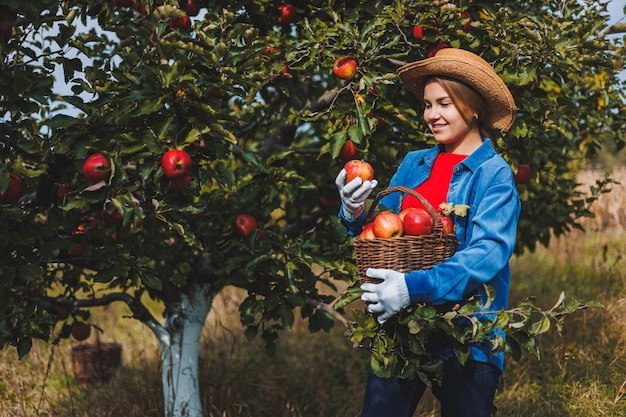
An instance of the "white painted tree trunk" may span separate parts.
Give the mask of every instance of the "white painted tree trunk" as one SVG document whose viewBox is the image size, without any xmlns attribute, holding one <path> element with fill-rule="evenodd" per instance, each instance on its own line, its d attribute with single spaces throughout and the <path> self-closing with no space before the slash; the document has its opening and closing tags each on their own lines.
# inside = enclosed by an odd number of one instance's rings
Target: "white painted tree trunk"
<svg viewBox="0 0 626 417">
<path fill-rule="evenodd" d="M 170 312 L 164 327 L 160 326 L 151 328 L 159 339 L 160 344 L 162 367 L 162 380 L 164 399 L 165 417 L 203 417 L 198 374 L 198 356 L 200 336 L 214 297 L 207 287 L 198 286 L 190 296 L 183 295 L 180 304 Z"/>
</svg>

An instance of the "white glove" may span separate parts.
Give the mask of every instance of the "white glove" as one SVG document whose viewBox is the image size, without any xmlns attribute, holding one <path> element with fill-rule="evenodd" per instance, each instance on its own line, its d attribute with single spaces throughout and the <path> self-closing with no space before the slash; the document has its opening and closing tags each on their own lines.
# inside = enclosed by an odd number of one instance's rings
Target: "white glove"
<svg viewBox="0 0 626 417">
<path fill-rule="evenodd" d="M 378 322 L 382 324 L 405 307 L 409 306 L 410 302 L 410 298 L 408 288 L 405 279 L 405 274 L 389 269 L 380 269 L 368 268 L 366 271 L 366 276 L 384 280 L 380 283 L 366 283 L 359 286 L 364 292 L 361 297 L 363 301 L 372 303 L 368 305 L 368 311 L 374 314 L 381 313 L 377 318 Z"/>
<path fill-rule="evenodd" d="M 342 169 L 337 176 L 335 180 L 335 183 L 338 189 L 343 208 L 343 212 L 347 219 L 352 219 L 357 218 L 363 210 L 364 204 L 365 201 L 372 191 L 378 184 L 377 180 L 374 180 L 362 182 L 362 179 L 358 177 L 349 182 L 351 183 L 345 184 L 347 174 L 345 169 Z"/>
</svg>

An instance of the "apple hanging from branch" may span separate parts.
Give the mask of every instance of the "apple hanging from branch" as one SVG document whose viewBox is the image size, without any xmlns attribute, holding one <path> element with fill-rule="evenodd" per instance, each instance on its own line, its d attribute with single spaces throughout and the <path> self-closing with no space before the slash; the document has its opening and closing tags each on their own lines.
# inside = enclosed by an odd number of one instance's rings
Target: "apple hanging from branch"
<svg viewBox="0 0 626 417">
<path fill-rule="evenodd" d="M 253 232 L 258 229 L 257 222 L 253 215 L 243 213 L 245 214 L 240 214 L 236 217 L 234 225 L 235 231 L 240 237 L 245 237 L 249 235 Z"/>
<path fill-rule="evenodd" d="M 357 72 L 357 62 L 353 57 L 349 56 L 345 56 L 336 59 L 333 64 L 333 71 L 336 76 L 344 80 L 350 80 L 354 78 Z"/>
<path fill-rule="evenodd" d="M 297 17 L 297 12 L 295 6 L 289 2 L 278 7 L 279 15 L 278 19 L 278 23 L 282 25 L 288 25 L 296 21 Z"/>
<path fill-rule="evenodd" d="M 85 178 L 92 183 L 97 183 L 105 180 L 109 177 L 110 173 L 110 163 L 106 157 L 101 153 L 96 153 L 89 156 L 83 165 L 83 173 Z"/>
<path fill-rule="evenodd" d="M 170 178 L 175 178 L 184 176 L 189 173 L 192 165 L 192 161 L 191 158 L 187 152 L 183 150 L 171 149 L 164 154 L 161 160 L 161 166 L 165 175 Z"/>
<path fill-rule="evenodd" d="M 525 184 L 529 183 L 532 178 L 532 168 L 527 164 L 519 164 L 517 170 L 517 171 L 514 175 L 514 179 L 517 184 Z"/>
<path fill-rule="evenodd" d="M 0 203 L 13 204 L 17 203 L 24 194 L 25 189 L 25 185 L 22 177 L 14 173 L 10 173 L 9 176 L 10 178 L 8 187 L 0 195 Z"/>
<path fill-rule="evenodd" d="M 354 144 L 352 140 L 348 139 L 343 145 L 339 154 L 339 158 L 345 161 L 348 161 L 354 158 L 356 151 Z"/>
</svg>

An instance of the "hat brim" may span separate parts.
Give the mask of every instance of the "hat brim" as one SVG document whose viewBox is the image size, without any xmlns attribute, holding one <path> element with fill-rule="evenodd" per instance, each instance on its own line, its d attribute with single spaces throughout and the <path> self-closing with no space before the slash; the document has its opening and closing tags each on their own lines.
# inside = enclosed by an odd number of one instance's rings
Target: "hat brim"
<svg viewBox="0 0 626 417">
<path fill-rule="evenodd" d="M 470 86 L 480 93 L 487 103 L 487 114 L 484 120 L 487 127 L 502 131 L 506 131 L 510 129 L 515 119 L 516 106 L 510 91 L 502 80 L 488 63 L 476 55 L 468 51 L 454 48 L 446 48 L 441 50 L 433 57 L 407 64 L 397 70 L 398 75 L 407 87 L 418 99 L 422 100 L 424 93 L 424 82 L 427 77 L 437 75 L 452 78 Z"/>
</svg>

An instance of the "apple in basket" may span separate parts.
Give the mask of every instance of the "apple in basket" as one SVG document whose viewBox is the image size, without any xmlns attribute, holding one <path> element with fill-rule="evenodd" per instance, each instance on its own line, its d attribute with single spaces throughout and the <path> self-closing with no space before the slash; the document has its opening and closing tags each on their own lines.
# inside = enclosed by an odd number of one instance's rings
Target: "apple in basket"
<svg viewBox="0 0 626 417">
<path fill-rule="evenodd" d="M 361 232 L 358 237 L 359 239 L 364 240 L 368 240 L 373 239 L 376 237 L 373 231 L 373 223 L 368 223 L 368 224 L 364 226 Z"/>
<path fill-rule="evenodd" d="M 375 237 L 384 238 L 399 237 L 403 235 L 404 230 L 402 220 L 398 214 L 386 211 L 378 214 L 372 223 L 373 225 L 373 232 Z"/>
<path fill-rule="evenodd" d="M 433 219 L 430 213 L 422 208 L 412 207 L 404 210 L 398 215 L 402 220 L 405 235 L 416 236 L 427 235 L 433 232 Z"/>
<path fill-rule="evenodd" d="M 446 234 L 450 234 L 454 233 L 455 226 L 453 221 L 451 217 L 443 215 L 439 215 L 439 217 L 443 224 L 443 232 Z"/>
</svg>

